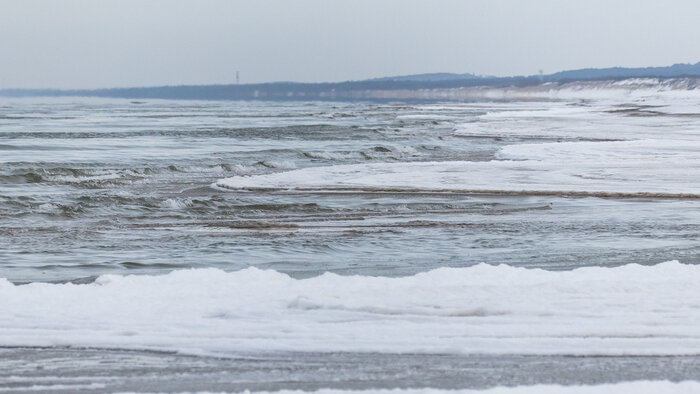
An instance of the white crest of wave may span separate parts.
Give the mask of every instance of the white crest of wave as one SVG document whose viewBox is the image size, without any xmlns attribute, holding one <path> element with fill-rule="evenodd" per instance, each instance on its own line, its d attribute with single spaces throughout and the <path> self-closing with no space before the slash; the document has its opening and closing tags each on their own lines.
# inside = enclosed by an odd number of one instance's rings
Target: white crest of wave
<svg viewBox="0 0 700 394">
<path fill-rule="evenodd" d="M 188 198 L 169 198 L 161 202 L 160 206 L 165 208 L 176 209 L 184 209 L 193 205 L 192 200 Z"/>
<path fill-rule="evenodd" d="M 524 192 L 693 195 L 700 196 L 700 183 L 697 175 L 700 171 L 700 140 L 698 136 L 698 97 L 684 90 L 685 96 L 654 101 L 608 101 L 589 104 L 552 102 L 493 104 L 490 111 L 473 121 L 456 126 L 454 133 L 459 135 L 506 138 L 535 137 L 559 142 L 522 143 L 503 146 L 491 161 L 394 162 L 353 164 L 307 168 L 271 174 L 233 177 L 217 181 L 217 187 L 236 189 L 331 189 L 364 188 Z M 410 147 L 399 151 L 411 156 Z"/>
<path fill-rule="evenodd" d="M 232 189 L 303 189 L 366 188 L 383 188 L 437 190 L 530 192 L 634 193 L 700 194 L 700 185 L 697 181 L 697 175 L 700 171 L 700 141 L 639 140 L 622 143 L 610 142 L 588 142 L 514 145 L 503 148 L 497 155 L 500 159 L 487 162 L 456 161 L 434 162 L 373 163 L 315 167 L 262 175 L 233 177 L 219 180 L 215 186 Z"/>
<path fill-rule="evenodd" d="M 20 286 L 0 279 L 0 346 L 50 346 L 57 345 L 160 349 L 197 354 L 227 354 L 250 351 L 325 351 L 613 355 L 700 354 L 700 315 L 697 308 L 700 303 L 700 266 L 686 265 L 673 261 L 652 266 L 630 265 L 613 268 L 585 268 L 559 272 L 482 264 L 465 268 L 443 268 L 402 278 L 326 275 L 299 280 L 278 272 L 253 268 L 228 273 L 217 269 L 178 270 L 164 276 L 102 276 L 90 285 L 34 283 Z"/>
</svg>

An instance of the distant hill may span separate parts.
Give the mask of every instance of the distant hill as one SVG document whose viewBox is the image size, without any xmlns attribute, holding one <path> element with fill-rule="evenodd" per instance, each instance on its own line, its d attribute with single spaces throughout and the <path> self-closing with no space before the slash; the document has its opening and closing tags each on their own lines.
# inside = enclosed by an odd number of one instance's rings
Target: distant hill
<svg viewBox="0 0 700 394">
<path fill-rule="evenodd" d="M 641 77 L 653 77 L 666 78 L 696 76 L 700 76 L 700 62 L 693 64 L 675 64 L 671 66 L 657 67 L 633 68 L 618 67 L 606 68 L 588 68 L 563 71 L 545 75 L 532 75 L 528 77 L 552 82 L 584 80 L 619 79 Z M 366 80 L 370 81 L 423 82 L 434 82 L 487 79 L 489 80 L 498 79 L 497 77 L 489 76 L 481 76 L 470 73 L 459 74 L 455 73 L 428 73 L 424 74 L 418 74 L 377 78 Z M 511 78 L 529 78 L 522 75 L 521 77 L 509 77 Z"/>
<path fill-rule="evenodd" d="M 574 80 L 585 80 L 611 78 L 615 79 L 639 77 L 659 77 L 664 78 L 694 76 L 700 76 L 700 62 L 693 64 L 675 64 L 671 66 L 659 67 L 633 68 L 626 68 L 618 67 L 597 69 L 591 68 L 563 71 L 544 76 L 545 79 L 549 81 Z"/>
<path fill-rule="evenodd" d="M 618 67 L 606 68 L 588 68 L 563 71 L 545 75 L 532 75 L 528 77 L 535 78 L 551 82 L 584 80 L 617 79 L 644 77 L 653 77 L 666 78 L 696 76 L 700 76 L 700 62 L 693 64 L 675 64 L 671 66 L 657 67 L 633 68 Z M 366 81 L 391 81 L 404 82 L 408 81 L 423 82 L 454 81 L 464 80 L 483 79 L 493 80 L 499 78 L 490 76 L 480 76 L 469 73 L 460 74 L 452 73 L 429 73 L 425 74 L 419 74 L 399 76 L 394 76 L 370 79 Z M 519 77 L 508 77 L 511 78 L 528 78 L 524 76 Z"/>
<path fill-rule="evenodd" d="M 358 81 L 351 81 L 332 83 L 304 83 L 282 82 L 257 84 L 201 85 L 145 87 L 77 90 L 37 89 L 10 89 L 0 90 L 0 96 L 13 97 L 46 96 L 50 97 L 73 96 L 142 99 L 150 98 L 165 99 L 220 100 L 344 100 L 349 101 L 364 100 L 382 97 L 388 100 L 407 96 L 406 92 L 413 92 L 438 89 L 445 91 L 450 89 L 488 87 L 496 88 L 537 86 L 544 82 L 565 83 L 580 81 L 618 80 L 632 78 L 669 78 L 700 77 L 700 62 L 695 64 L 677 64 L 667 67 L 623 68 L 619 67 L 596 69 L 592 68 L 563 71 L 546 75 L 504 77 L 478 76 L 473 74 L 435 73 L 387 77 Z"/>
<path fill-rule="evenodd" d="M 399 76 L 394 76 L 370 79 L 367 81 L 419 81 L 423 82 L 436 81 L 448 81 L 470 79 L 478 79 L 483 77 L 468 73 L 461 74 L 451 73 L 427 73 L 423 74 L 418 74 Z"/>
</svg>

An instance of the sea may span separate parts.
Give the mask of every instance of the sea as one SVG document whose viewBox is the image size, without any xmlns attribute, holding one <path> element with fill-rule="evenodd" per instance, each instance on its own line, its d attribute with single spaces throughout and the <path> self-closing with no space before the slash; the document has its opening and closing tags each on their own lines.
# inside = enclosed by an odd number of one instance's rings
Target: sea
<svg viewBox="0 0 700 394">
<path fill-rule="evenodd" d="M 623 82 L 613 87 L 576 89 L 540 97 L 468 102 L 411 102 L 197 101 L 82 98 L 0 98 L 0 392 L 136 392 L 325 390 L 332 393 L 350 390 L 501 390 L 505 393 L 566 392 L 575 384 L 584 392 L 696 392 L 700 390 L 700 327 L 700 91 L 659 87 L 631 88 Z"/>
</svg>

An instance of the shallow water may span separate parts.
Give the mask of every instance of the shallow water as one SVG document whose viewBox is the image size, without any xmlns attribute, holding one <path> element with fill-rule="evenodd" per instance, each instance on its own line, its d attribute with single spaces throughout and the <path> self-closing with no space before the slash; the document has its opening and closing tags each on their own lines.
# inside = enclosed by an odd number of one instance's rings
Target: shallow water
<svg viewBox="0 0 700 394">
<path fill-rule="evenodd" d="M 463 268 L 480 262 L 560 270 L 584 266 L 612 266 L 630 263 L 652 264 L 672 260 L 695 264 L 700 262 L 698 199 L 612 198 L 448 192 L 392 192 L 308 190 L 228 191 L 210 186 L 222 178 L 276 173 L 313 167 L 328 168 L 350 164 L 471 161 L 487 164 L 506 146 L 533 146 L 526 153 L 555 142 L 589 144 L 593 141 L 626 140 L 652 136 L 696 144 L 698 120 L 692 117 L 629 116 L 630 112 L 610 112 L 611 108 L 638 108 L 635 103 L 590 103 L 572 102 L 439 104 L 212 102 L 141 101 L 82 99 L 3 100 L 0 112 L 0 276 L 18 283 L 37 281 L 84 281 L 106 273 L 156 274 L 187 267 L 215 267 L 230 271 L 252 266 L 270 268 L 304 278 L 328 271 L 345 274 L 402 276 L 446 266 Z M 676 181 L 679 190 L 692 185 L 693 168 L 688 168 L 686 178 Z M 333 187 L 334 179 L 320 180 Z"/>
<path fill-rule="evenodd" d="M 165 353 L 108 349 L 30 348 L 0 348 L 0 391 L 15 392 L 71 392 L 90 393 L 119 392 L 188 392 L 205 390 L 214 392 L 271 391 L 286 389 L 312 391 L 327 388 L 373 392 L 379 389 L 412 388 L 433 388 L 448 390 L 468 388 L 483 389 L 495 386 L 517 386 L 538 384 L 587 385 L 646 380 L 669 380 L 675 382 L 700 379 L 700 359 L 695 357 L 541 357 L 511 355 L 501 356 L 474 356 L 359 353 L 320 354 L 316 353 L 297 353 L 246 355 L 234 358 L 204 358 Z M 687 392 L 668 383 L 667 391 Z M 642 384 L 637 390 L 620 390 L 620 392 L 638 392 L 649 385 Z M 589 392 L 610 393 L 610 389 L 600 388 Z M 570 392 L 579 393 L 574 387 Z"/>
</svg>

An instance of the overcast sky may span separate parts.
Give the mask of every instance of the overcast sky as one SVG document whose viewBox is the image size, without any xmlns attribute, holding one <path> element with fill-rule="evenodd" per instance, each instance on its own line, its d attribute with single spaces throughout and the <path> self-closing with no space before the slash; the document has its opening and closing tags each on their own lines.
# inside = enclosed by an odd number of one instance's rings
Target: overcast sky
<svg viewBox="0 0 700 394">
<path fill-rule="evenodd" d="M 234 83 L 236 70 L 240 70 L 241 84 L 287 80 L 308 82 L 353 80 L 384 76 L 434 72 L 476 73 L 501 76 L 536 74 L 541 68 L 546 73 L 575 68 L 619 66 L 652 66 L 700 62 L 700 22 L 700 1 L 556 0 L 425 0 L 322 0 L 186 1 L 102 0 L 31 1 L 0 0 L 0 88 L 84 88 L 223 83 Z"/>
</svg>

